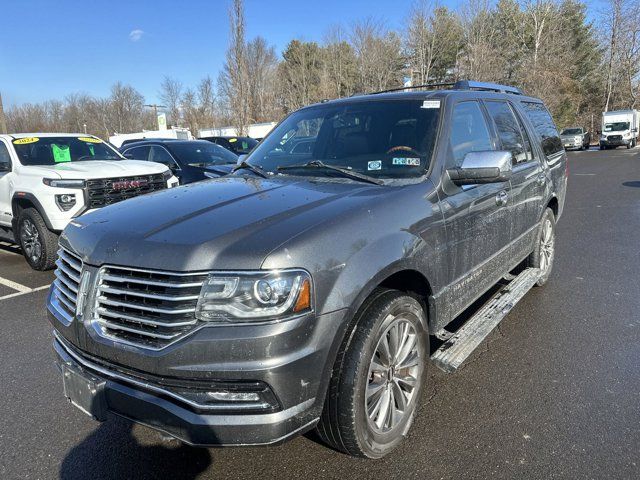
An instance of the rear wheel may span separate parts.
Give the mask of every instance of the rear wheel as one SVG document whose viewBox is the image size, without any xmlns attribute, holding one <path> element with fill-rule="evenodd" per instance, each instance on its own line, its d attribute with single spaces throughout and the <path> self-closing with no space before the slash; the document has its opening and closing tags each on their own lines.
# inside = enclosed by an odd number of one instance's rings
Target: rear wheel
<svg viewBox="0 0 640 480">
<path fill-rule="evenodd" d="M 358 315 L 356 326 L 349 339 L 338 354 L 318 431 L 321 438 L 332 447 L 351 455 L 370 458 L 381 458 L 399 445 L 410 429 L 424 384 L 426 363 L 428 359 L 428 338 L 426 316 L 420 303 L 414 298 L 402 292 L 391 290 L 377 291 L 366 308 Z"/>
<path fill-rule="evenodd" d="M 44 271 L 54 267 L 58 242 L 58 236 L 47 228 L 45 223 L 39 212 L 33 208 L 27 208 L 20 213 L 17 224 L 17 236 L 25 258 L 31 267 L 35 270 Z"/>
<path fill-rule="evenodd" d="M 543 286 L 547 281 L 551 273 L 554 261 L 555 253 L 555 215 L 551 209 L 547 208 L 542 218 L 539 228 L 535 248 L 527 260 L 527 266 L 540 269 L 540 276 L 536 284 L 538 286 Z"/>
</svg>

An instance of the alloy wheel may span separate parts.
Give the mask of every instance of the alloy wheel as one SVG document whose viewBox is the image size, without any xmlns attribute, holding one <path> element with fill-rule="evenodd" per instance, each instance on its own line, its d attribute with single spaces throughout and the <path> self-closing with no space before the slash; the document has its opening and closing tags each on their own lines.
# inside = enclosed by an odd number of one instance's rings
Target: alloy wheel
<svg viewBox="0 0 640 480">
<path fill-rule="evenodd" d="M 394 429 L 412 410 L 415 393 L 420 391 L 420 383 L 422 379 L 422 354 L 415 327 L 410 321 L 399 315 L 394 318 L 379 339 L 370 363 L 365 398 L 366 413 L 370 427 L 377 433 L 385 433 Z"/>
<path fill-rule="evenodd" d="M 553 226 L 551 221 L 548 217 L 544 223 L 540 243 L 540 268 L 543 274 L 550 268 L 553 261 L 554 253 L 554 245 L 555 239 L 553 231 Z"/>
<path fill-rule="evenodd" d="M 27 257 L 33 262 L 37 262 L 40 258 L 42 254 L 42 245 L 39 233 L 34 223 L 30 219 L 25 219 L 22 223 L 20 231 L 20 237 L 23 248 Z"/>
</svg>

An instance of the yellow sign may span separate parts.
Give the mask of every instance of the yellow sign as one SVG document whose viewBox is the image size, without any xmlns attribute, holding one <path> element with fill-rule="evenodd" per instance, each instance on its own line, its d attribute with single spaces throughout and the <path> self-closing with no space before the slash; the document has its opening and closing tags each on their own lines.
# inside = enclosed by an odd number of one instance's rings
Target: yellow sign
<svg viewBox="0 0 640 480">
<path fill-rule="evenodd" d="M 17 139 L 13 141 L 13 144 L 19 145 L 26 144 L 34 143 L 39 141 L 39 137 L 27 137 L 23 138 Z"/>
<path fill-rule="evenodd" d="M 231 143 L 236 142 L 239 140 L 236 138 L 233 138 L 229 139 L 230 144 Z"/>
<path fill-rule="evenodd" d="M 102 143 L 102 140 L 98 139 L 99 138 L 87 137 L 80 137 L 77 139 L 84 142 L 93 143 Z"/>
</svg>

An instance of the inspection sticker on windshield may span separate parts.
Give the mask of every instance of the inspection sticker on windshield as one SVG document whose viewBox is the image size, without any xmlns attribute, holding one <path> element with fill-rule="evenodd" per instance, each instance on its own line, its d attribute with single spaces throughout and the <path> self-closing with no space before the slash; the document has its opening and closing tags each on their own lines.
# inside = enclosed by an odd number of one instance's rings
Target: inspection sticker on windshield
<svg viewBox="0 0 640 480">
<path fill-rule="evenodd" d="M 401 157 L 399 158 L 393 158 L 392 160 L 392 164 L 394 165 L 407 166 L 420 166 L 420 158 L 409 158 Z"/>
<path fill-rule="evenodd" d="M 424 100 L 422 105 L 421 108 L 430 109 L 439 109 L 440 107 L 440 100 Z"/>
<path fill-rule="evenodd" d="M 368 164 L 368 170 L 381 170 L 382 166 L 382 162 L 379 160 L 375 161 L 369 161 Z"/>
<path fill-rule="evenodd" d="M 84 142 L 93 143 L 102 143 L 102 140 L 98 139 L 99 138 L 87 137 L 80 137 L 77 139 Z"/>
<path fill-rule="evenodd" d="M 26 138 L 22 138 L 14 140 L 13 143 L 17 145 L 34 143 L 39 141 L 39 137 L 24 137 Z"/>
</svg>

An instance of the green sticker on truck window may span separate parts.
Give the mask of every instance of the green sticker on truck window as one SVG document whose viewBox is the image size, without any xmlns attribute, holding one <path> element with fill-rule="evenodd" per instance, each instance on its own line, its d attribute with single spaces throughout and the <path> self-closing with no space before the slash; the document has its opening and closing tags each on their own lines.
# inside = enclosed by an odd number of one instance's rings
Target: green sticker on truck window
<svg viewBox="0 0 640 480">
<path fill-rule="evenodd" d="M 52 151 L 55 163 L 59 163 L 70 162 L 71 158 L 70 150 L 68 145 L 61 145 L 51 144 Z"/>
</svg>

